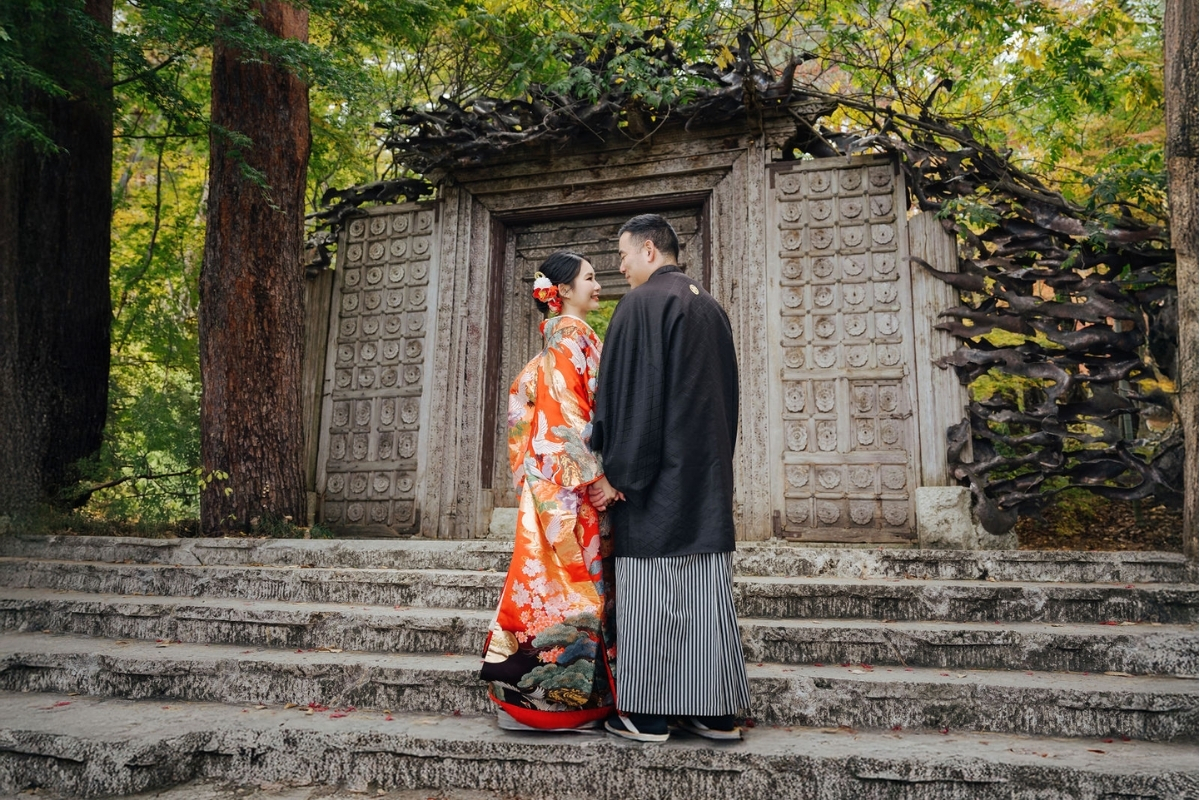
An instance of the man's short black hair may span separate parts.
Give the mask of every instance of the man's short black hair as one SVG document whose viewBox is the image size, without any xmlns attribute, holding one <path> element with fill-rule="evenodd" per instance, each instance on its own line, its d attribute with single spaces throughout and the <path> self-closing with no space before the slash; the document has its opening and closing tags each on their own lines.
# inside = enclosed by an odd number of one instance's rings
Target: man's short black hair
<svg viewBox="0 0 1200 800">
<path fill-rule="evenodd" d="M 662 216 L 655 214 L 642 214 L 629 219 L 619 230 L 618 237 L 626 233 L 630 234 L 638 245 L 647 240 L 651 241 L 659 251 L 673 260 L 677 261 L 679 256 L 679 242 L 676 232 L 670 223 Z"/>
</svg>

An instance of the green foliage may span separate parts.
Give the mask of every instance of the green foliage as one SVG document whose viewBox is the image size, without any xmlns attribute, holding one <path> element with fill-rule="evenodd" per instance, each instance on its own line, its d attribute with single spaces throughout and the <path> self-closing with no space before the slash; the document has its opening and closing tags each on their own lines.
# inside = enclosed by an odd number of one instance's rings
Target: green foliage
<svg viewBox="0 0 1200 800">
<path fill-rule="evenodd" d="M 0 517 L 0 534 L 31 535 L 125 536 L 147 538 L 199 537 L 199 519 L 190 519 L 168 522 L 137 520 L 114 516 L 110 517 L 78 512 L 65 512 L 43 505 L 29 515 L 14 519 Z"/>
<path fill-rule="evenodd" d="M 309 529 L 309 538 L 314 539 L 332 539 L 337 537 L 332 530 L 320 524 L 316 524 Z"/>
<path fill-rule="evenodd" d="M 1049 527 L 1056 534 L 1066 537 L 1077 536 L 1087 530 L 1090 525 L 1094 524 L 1111 501 L 1085 490 L 1076 488 L 1066 488 L 1056 494 L 1053 506 L 1047 510 L 1044 516 Z"/>
<path fill-rule="evenodd" d="M 306 529 L 300 527 L 289 517 L 280 517 L 270 514 L 263 514 L 262 516 L 253 518 L 251 522 L 251 535 L 270 538 L 305 538 Z"/>
<path fill-rule="evenodd" d="M 83 0 L 56 2 L 45 0 L 8 0 L 0 5 L 0 154 L 21 142 L 28 142 L 39 151 L 48 153 L 59 149 L 53 140 L 53 122 L 45 114 L 37 97 L 95 96 L 98 89 L 81 66 L 87 60 L 101 64 L 108 53 L 108 35 L 85 13 Z"/>
<path fill-rule="evenodd" d="M 841 124 L 849 128 L 865 125 L 879 107 L 916 115 L 928 110 L 957 124 L 966 125 L 1074 201 L 1087 206 L 1097 185 L 1088 182 L 1093 175 L 1106 173 L 1105 184 L 1122 188 L 1136 186 L 1138 206 L 1153 218 L 1161 214 L 1165 196 L 1149 187 L 1161 186 L 1163 133 L 1161 3 L 1156 0 L 1088 0 L 1070 4 L 1054 0 L 941 0 L 929 3 L 876 0 L 865 4 L 834 2 L 800 12 L 795 23 L 773 38 L 774 49 L 803 48 L 821 57 L 809 74 L 816 84 L 858 102 L 859 110 L 843 112 Z M 1116 192 L 1105 203 L 1130 197 Z"/>
<path fill-rule="evenodd" d="M 618 300 L 601 300 L 599 308 L 588 313 L 586 320 L 589 325 L 601 340 L 604 340 L 609 325 L 617 304 Z"/>
</svg>

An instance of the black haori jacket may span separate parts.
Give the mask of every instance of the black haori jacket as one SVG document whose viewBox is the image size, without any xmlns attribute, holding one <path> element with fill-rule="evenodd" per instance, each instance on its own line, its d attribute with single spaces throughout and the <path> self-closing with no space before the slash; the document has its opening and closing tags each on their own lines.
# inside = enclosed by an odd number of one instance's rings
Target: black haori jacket
<svg viewBox="0 0 1200 800">
<path fill-rule="evenodd" d="M 645 283 L 629 292 L 618 304 L 605 338 L 598 379 L 591 445 L 601 456 L 607 479 L 628 498 L 610 506 L 616 556 L 645 558 L 734 551 L 732 458 L 736 439 L 738 408 L 738 373 L 730 323 L 723 309 L 706 291 L 673 264 L 656 270 Z"/>
</svg>

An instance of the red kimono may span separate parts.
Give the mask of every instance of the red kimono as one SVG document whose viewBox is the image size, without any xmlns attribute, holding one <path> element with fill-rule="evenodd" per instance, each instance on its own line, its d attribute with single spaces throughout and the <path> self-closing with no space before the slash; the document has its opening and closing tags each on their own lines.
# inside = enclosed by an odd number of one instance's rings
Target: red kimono
<svg viewBox="0 0 1200 800">
<path fill-rule="evenodd" d="M 508 418 L 510 463 L 520 498 L 514 552 L 495 619 L 490 628 L 480 677 L 490 682 L 490 697 L 518 722 L 537 728 L 571 728 L 604 718 L 614 709 L 609 665 L 613 660 L 611 542 L 600 515 L 588 501 L 586 487 L 603 475 L 600 461 L 590 448 L 591 422 L 601 343 L 588 324 L 574 317 L 554 317 L 541 324 L 546 347 L 523 368 L 510 389 Z"/>
</svg>

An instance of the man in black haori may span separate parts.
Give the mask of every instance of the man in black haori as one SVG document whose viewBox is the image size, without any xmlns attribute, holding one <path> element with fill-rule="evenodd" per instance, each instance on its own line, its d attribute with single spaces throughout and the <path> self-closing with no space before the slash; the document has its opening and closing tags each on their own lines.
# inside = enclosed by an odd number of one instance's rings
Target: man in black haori
<svg viewBox="0 0 1200 800">
<path fill-rule="evenodd" d="M 735 548 L 732 463 L 738 416 L 738 374 L 730 323 L 722 307 L 677 265 L 679 239 L 670 224 L 659 215 L 639 215 L 620 229 L 621 270 L 632 288 L 619 304 L 608 328 L 599 374 L 591 442 L 620 497 L 608 506 L 615 544 L 617 656 L 615 673 L 617 709 L 605 725 L 611 733 L 640 741 L 666 741 L 670 717 L 690 732 L 713 739 L 741 739 L 734 717 L 749 708 L 749 692 L 732 592 L 732 555 Z M 602 508 L 605 499 L 592 495 L 592 502 Z"/>
</svg>

